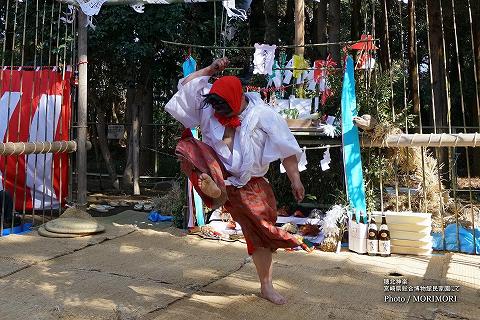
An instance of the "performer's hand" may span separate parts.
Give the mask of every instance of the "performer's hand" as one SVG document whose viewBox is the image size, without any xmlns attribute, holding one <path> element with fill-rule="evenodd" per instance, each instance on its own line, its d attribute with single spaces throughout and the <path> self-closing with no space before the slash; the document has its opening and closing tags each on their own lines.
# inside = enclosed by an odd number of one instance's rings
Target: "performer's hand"
<svg viewBox="0 0 480 320">
<path fill-rule="evenodd" d="M 305 195 L 305 190 L 303 185 L 301 181 L 299 180 L 292 183 L 292 192 L 297 202 L 301 202 L 303 199 Z"/>
<path fill-rule="evenodd" d="M 224 57 L 224 58 L 217 59 L 210 65 L 210 69 L 212 73 L 220 72 L 227 68 L 230 62 L 229 62 L 228 58 Z"/>
</svg>

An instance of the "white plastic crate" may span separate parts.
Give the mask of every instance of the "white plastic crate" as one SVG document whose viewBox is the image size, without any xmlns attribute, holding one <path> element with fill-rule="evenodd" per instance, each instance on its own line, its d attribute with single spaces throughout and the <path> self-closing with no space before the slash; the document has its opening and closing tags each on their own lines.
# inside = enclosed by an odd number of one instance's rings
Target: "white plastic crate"
<svg viewBox="0 0 480 320">
<path fill-rule="evenodd" d="M 353 222 L 351 219 L 348 226 L 348 237 L 349 249 L 360 254 L 363 254 L 367 252 L 366 242 L 368 230 L 368 225 L 366 224 Z"/>
</svg>

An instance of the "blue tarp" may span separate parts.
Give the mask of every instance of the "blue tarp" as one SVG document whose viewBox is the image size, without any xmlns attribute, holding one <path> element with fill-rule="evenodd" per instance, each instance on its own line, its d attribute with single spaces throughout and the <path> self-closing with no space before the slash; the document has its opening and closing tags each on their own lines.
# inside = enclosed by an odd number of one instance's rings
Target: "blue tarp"
<svg viewBox="0 0 480 320">
<path fill-rule="evenodd" d="M 162 215 L 157 211 L 153 211 L 149 214 L 148 219 L 149 220 L 153 222 L 160 222 L 173 221 L 173 216 L 166 216 Z"/>
<path fill-rule="evenodd" d="M 32 223 L 24 223 L 26 224 L 22 224 L 13 228 L 4 228 L 2 232 L 2 236 L 4 236 L 12 234 L 20 234 L 31 231 L 30 228 L 32 227 Z"/>
<path fill-rule="evenodd" d="M 450 224 L 444 229 L 445 235 L 445 249 L 444 246 L 442 233 L 432 233 L 433 241 L 433 249 L 436 250 L 459 251 L 465 253 L 474 254 L 474 246 L 473 229 L 467 229 L 462 226 L 458 226 L 458 240 L 457 237 L 457 224 Z M 480 253 L 480 229 L 476 227 L 475 232 L 475 238 L 476 253 Z M 460 251 L 458 248 L 457 239 L 460 247 Z"/>
</svg>

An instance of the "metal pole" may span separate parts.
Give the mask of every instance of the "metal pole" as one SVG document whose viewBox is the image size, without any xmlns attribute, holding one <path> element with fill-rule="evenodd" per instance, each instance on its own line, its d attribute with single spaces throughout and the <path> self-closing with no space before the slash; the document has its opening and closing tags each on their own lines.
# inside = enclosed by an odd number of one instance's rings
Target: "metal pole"
<svg viewBox="0 0 480 320">
<path fill-rule="evenodd" d="M 87 168 L 86 147 L 87 125 L 87 42 L 87 17 L 83 12 L 79 11 L 78 18 L 78 54 L 79 64 L 78 68 L 79 72 L 78 100 L 77 140 L 78 142 L 77 151 L 77 203 L 79 207 L 86 207 L 87 203 Z"/>
</svg>

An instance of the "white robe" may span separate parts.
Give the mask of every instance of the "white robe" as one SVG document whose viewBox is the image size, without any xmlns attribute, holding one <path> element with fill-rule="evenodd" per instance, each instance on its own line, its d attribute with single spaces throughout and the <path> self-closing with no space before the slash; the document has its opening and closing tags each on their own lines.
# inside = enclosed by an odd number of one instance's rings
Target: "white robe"
<svg viewBox="0 0 480 320">
<path fill-rule="evenodd" d="M 211 86 L 208 82 L 209 76 L 195 78 L 184 85 L 181 84 L 184 79 L 179 80 L 178 91 L 165 106 L 165 110 L 187 128 L 201 127 L 202 141 L 214 149 L 227 171 L 233 175 L 225 182 L 241 188 L 253 177 L 262 177 L 268 172 L 270 162 L 294 155 L 300 160 L 302 151 L 287 125 L 286 121 L 274 110 L 263 102 L 258 93 L 244 93 L 248 99 L 248 107 L 240 114 L 241 126 L 235 130 L 233 153 L 223 141 L 223 137 L 225 129 L 213 115 L 214 111 L 211 106 L 201 107 L 203 95 L 209 93 Z"/>
</svg>

